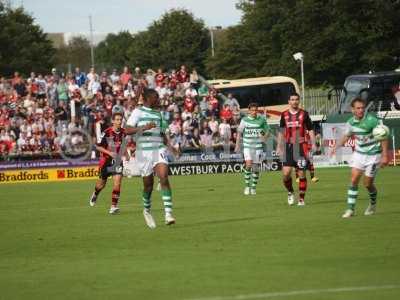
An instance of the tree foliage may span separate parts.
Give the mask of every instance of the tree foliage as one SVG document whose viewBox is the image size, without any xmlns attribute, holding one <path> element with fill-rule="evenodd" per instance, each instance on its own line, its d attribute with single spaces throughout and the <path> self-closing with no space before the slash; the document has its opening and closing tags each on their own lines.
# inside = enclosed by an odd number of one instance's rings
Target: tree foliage
<svg viewBox="0 0 400 300">
<path fill-rule="evenodd" d="M 48 72 L 51 67 L 55 50 L 52 45 L 51 41 L 48 40 L 45 34 L 40 27 L 34 24 L 34 18 L 24 12 L 23 8 L 15 8 L 17 9 L 6 8 L 0 1 L 0 74 L 10 76 L 14 71 L 18 71 L 24 74 L 28 74 L 33 70 L 40 72 Z"/>
<path fill-rule="evenodd" d="M 75 36 L 70 40 L 66 46 L 61 46 L 57 51 L 55 58 L 55 62 L 58 69 L 64 71 L 68 71 L 69 68 L 72 69 L 75 67 L 79 67 L 83 70 L 88 71 L 91 65 L 91 50 L 90 43 L 88 39 L 82 36 Z"/>
<path fill-rule="evenodd" d="M 225 38 L 221 41 L 214 58 L 207 58 L 207 69 L 218 77 L 236 78 L 249 76 L 272 75 L 282 75 L 299 76 L 298 66 L 292 57 L 293 53 L 300 51 L 304 54 L 306 84 L 319 84 L 323 83 L 338 84 L 342 83 L 345 77 L 351 73 L 393 69 L 397 66 L 392 57 L 399 55 L 400 43 L 400 21 L 398 17 L 400 6 L 399 1 L 373 0 L 357 0 L 353 1 L 339 0 L 284 0 L 280 1 L 268 0 L 239 1 L 238 7 L 243 11 L 242 24 L 227 30 Z"/>
<path fill-rule="evenodd" d="M 134 43 L 134 39 L 132 35 L 127 31 L 122 31 L 117 34 L 108 34 L 105 40 L 99 43 L 95 50 L 95 57 L 96 65 L 106 66 L 110 66 L 112 68 L 116 68 L 121 69 L 125 65 L 129 64 L 130 60 L 127 52 L 129 48 Z"/>
<path fill-rule="evenodd" d="M 200 71 L 204 69 L 204 60 L 210 44 L 209 39 L 208 32 L 201 20 L 195 19 L 193 15 L 185 10 L 171 10 L 163 15 L 160 19 L 155 21 L 144 31 L 131 35 L 127 32 L 121 32 L 116 35 L 109 35 L 105 41 L 99 44 L 96 50 L 98 59 L 100 63 L 109 65 L 114 64 L 118 67 L 128 64 L 132 67 L 137 66 L 144 68 L 156 68 L 161 67 L 167 69 L 176 68 L 183 64 L 187 64 L 190 68 L 196 66 Z"/>
</svg>

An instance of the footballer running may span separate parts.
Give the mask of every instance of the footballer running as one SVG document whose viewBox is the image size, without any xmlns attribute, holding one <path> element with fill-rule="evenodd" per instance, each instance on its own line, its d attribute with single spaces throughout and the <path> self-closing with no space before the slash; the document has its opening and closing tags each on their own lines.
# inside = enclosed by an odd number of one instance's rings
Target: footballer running
<svg viewBox="0 0 400 300">
<path fill-rule="evenodd" d="M 112 126 L 108 128 L 102 133 L 100 142 L 96 144 L 96 150 L 100 151 L 99 172 L 99 178 L 96 183 L 94 191 L 90 199 L 89 203 L 92 207 L 96 205 L 98 195 L 105 186 L 109 176 L 113 176 L 113 188 L 111 198 L 111 206 L 109 212 L 111 214 L 115 214 L 119 212 L 118 202 L 120 195 L 122 177 L 123 169 L 121 152 L 124 151 L 123 143 L 126 135 L 125 130 L 121 127 L 123 119 L 123 115 L 121 112 L 117 112 L 112 115 Z"/>
<path fill-rule="evenodd" d="M 349 218 L 355 215 L 355 209 L 358 192 L 359 181 L 364 173 L 364 185 L 368 191 L 370 203 L 364 213 L 367 216 L 375 214 L 376 210 L 377 196 L 377 190 L 374 181 L 379 167 L 385 167 L 388 163 L 388 142 L 387 138 L 380 141 L 374 138 L 373 134 L 373 129 L 378 126 L 380 122 L 377 117 L 366 112 L 366 104 L 364 100 L 360 98 L 354 98 L 351 103 L 351 107 L 353 115 L 346 123 L 346 129 L 344 137 L 340 140 L 335 148 L 344 146 L 347 141 L 354 135 L 355 141 L 355 150 L 352 155 L 350 163 L 351 171 L 351 182 L 347 192 L 347 208 L 342 217 Z"/>
</svg>

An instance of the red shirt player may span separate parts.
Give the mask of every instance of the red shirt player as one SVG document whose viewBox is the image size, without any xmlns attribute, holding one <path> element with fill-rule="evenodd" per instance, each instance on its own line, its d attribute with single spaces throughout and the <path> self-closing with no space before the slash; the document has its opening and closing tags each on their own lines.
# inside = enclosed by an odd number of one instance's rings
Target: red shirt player
<svg viewBox="0 0 400 300">
<path fill-rule="evenodd" d="M 300 97 L 296 92 L 289 96 L 289 109 L 285 111 L 281 114 L 280 125 L 281 130 L 278 135 L 278 154 L 281 156 L 283 165 L 282 168 L 284 185 L 288 191 L 288 205 L 294 205 L 294 198 L 292 182 L 292 169 L 297 167 L 299 176 L 299 198 L 298 205 L 303 207 L 304 203 L 305 194 L 307 187 L 307 181 L 305 175 L 309 154 L 308 143 L 306 139 L 306 133 L 309 133 L 312 146 L 314 149 L 315 139 L 312 123 L 308 113 L 299 107 Z"/>
<path fill-rule="evenodd" d="M 105 186 L 108 178 L 111 174 L 114 182 L 112 194 L 112 204 L 109 213 L 114 214 L 119 212 L 118 203 L 122 178 L 122 173 L 123 169 L 122 162 L 122 155 L 124 152 L 125 145 L 124 144 L 126 135 L 125 130 L 121 127 L 123 119 L 122 113 L 118 112 L 112 115 L 112 127 L 107 128 L 102 135 L 101 141 L 96 145 L 96 149 L 100 152 L 99 171 L 99 178 L 96 183 L 94 191 L 89 202 L 90 206 L 95 206 L 98 195 Z"/>
</svg>

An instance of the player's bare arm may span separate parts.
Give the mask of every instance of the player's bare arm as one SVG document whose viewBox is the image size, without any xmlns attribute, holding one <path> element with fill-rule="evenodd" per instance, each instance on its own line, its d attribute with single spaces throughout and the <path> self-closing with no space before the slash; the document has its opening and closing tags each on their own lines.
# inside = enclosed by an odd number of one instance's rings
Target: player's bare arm
<svg viewBox="0 0 400 300">
<path fill-rule="evenodd" d="M 277 147 L 276 152 L 278 156 L 284 155 L 283 154 L 283 135 L 279 130 L 277 137 Z"/>
<path fill-rule="evenodd" d="M 108 155 L 113 158 L 114 158 L 118 155 L 116 153 L 112 152 L 101 146 L 97 146 L 96 144 L 96 150 L 100 152 Z"/>
<path fill-rule="evenodd" d="M 389 161 L 388 152 L 388 146 L 389 144 L 388 139 L 387 139 L 380 141 L 382 150 L 381 156 L 380 167 L 382 168 L 388 165 Z"/>
<path fill-rule="evenodd" d="M 316 141 L 315 137 L 315 133 L 314 130 L 309 130 L 308 132 L 309 134 L 312 147 L 312 151 L 315 152 L 316 150 L 316 145 L 315 141 Z"/>
<path fill-rule="evenodd" d="M 237 153 L 241 152 L 240 151 L 241 136 L 241 132 L 238 131 L 237 134 L 236 142 L 235 146 L 235 150 L 233 150 Z"/>
</svg>

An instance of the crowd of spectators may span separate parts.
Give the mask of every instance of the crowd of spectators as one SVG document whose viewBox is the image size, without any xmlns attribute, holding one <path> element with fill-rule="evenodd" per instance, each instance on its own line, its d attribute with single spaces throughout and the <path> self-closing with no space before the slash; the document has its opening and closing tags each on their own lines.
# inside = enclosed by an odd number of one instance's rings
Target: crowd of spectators
<svg viewBox="0 0 400 300">
<path fill-rule="evenodd" d="M 173 146 L 183 151 L 187 151 L 205 148 L 220 148 L 234 145 L 236 133 L 240 120 L 240 107 L 238 101 L 231 95 L 222 98 L 217 96 L 217 91 L 209 88 L 201 82 L 195 69 L 189 71 L 183 64 L 178 71 L 172 70 L 168 72 L 148 70 L 144 73 L 137 67 L 131 72 L 127 66 L 120 72 L 115 69 L 110 73 L 103 71 L 99 73 L 92 67 L 87 74 L 77 68 L 71 73 L 61 74 L 55 69 L 51 69 L 51 74 L 36 74 L 32 72 L 28 78 L 23 78 L 17 71 L 11 79 L 0 77 L 0 157 L 7 158 L 42 156 L 47 155 L 53 157 L 60 153 L 66 136 L 78 128 L 96 140 L 96 124 L 100 124 L 102 130 L 109 126 L 112 112 L 118 109 L 123 111 L 126 121 L 134 108 L 142 104 L 141 94 L 144 88 L 152 88 L 157 90 L 160 96 L 160 110 L 164 118 L 169 125 L 167 132 Z"/>
</svg>

